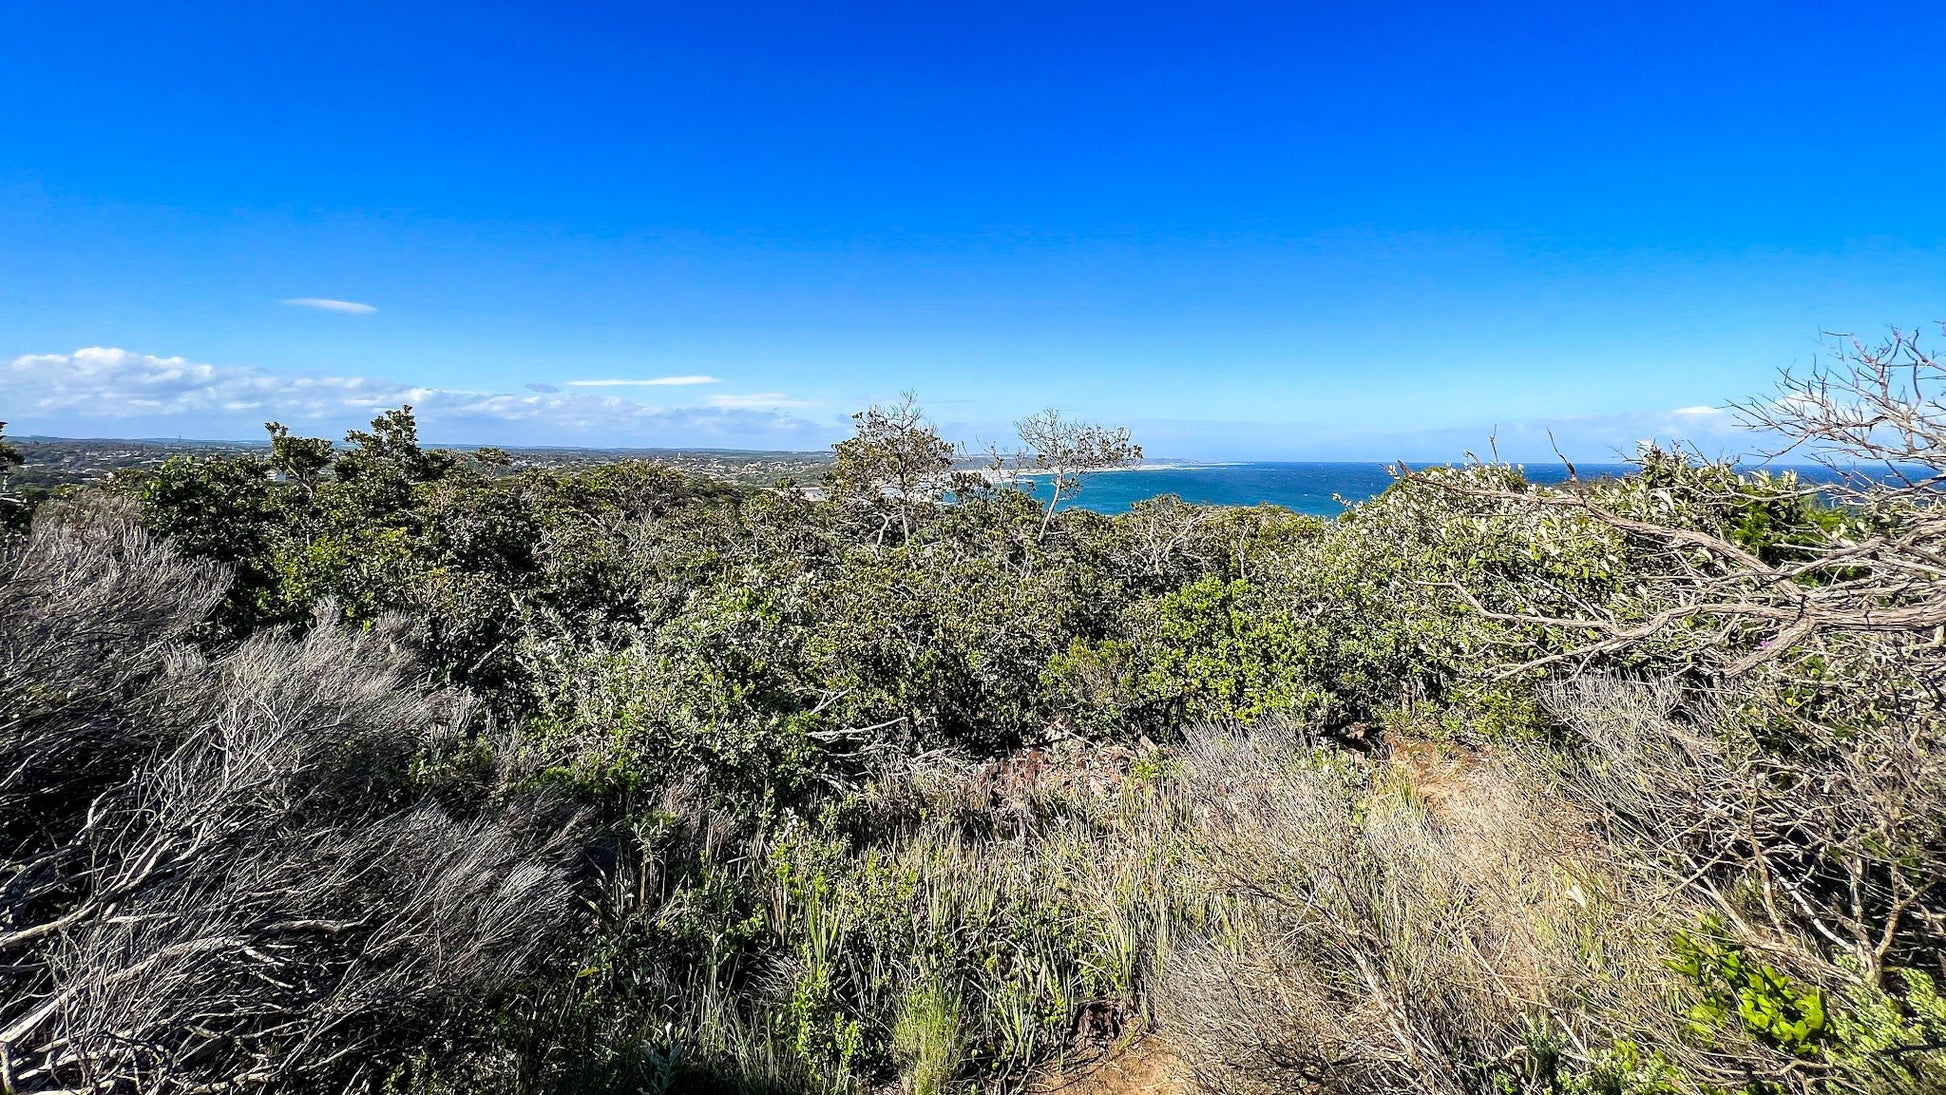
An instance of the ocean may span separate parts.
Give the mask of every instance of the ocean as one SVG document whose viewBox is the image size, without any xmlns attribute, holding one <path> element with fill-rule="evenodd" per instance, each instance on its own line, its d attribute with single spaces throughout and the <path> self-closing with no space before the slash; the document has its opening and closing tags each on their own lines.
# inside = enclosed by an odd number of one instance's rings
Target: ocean
<svg viewBox="0 0 1946 1095">
<path fill-rule="evenodd" d="M 1073 502 L 1063 498 L 1062 505 L 1112 514 L 1125 512 L 1138 502 L 1164 494 L 1176 494 L 1189 503 L 1245 506 L 1268 503 L 1311 515 L 1331 517 L 1343 512 L 1345 503 L 1363 501 L 1380 494 L 1393 481 L 1384 464 L 1341 462 L 1255 462 L 1222 464 L 1157 466 L 1101 473 L 1089 477 Z M 1526 464 L 1527 479 L 1539 483 L 1557 483 L 1566 479 L 1566 470 L 1559 462 Z M 1581 478 L 1628 474 L 1634 468 L 1627 464 L 1577 464 Z M 1049 487 L 1041 480 L 1034 491 L 1045 502 Z M 1817 475 L 1806 474 L 1806 478 L 1817 482 Z M 1799 468 L 1801 474 L 1816 470 Z"/>
</svg>

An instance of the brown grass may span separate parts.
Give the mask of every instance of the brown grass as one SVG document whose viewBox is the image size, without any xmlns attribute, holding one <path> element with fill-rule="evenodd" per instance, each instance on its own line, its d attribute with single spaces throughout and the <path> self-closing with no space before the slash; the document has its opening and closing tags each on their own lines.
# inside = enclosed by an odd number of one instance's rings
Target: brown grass
<svg viewBox="0 0 1946 1095">
<path fill-rule="evenodd" d="M 1165 972 L 1158 1011 L 1204 1090 L 1232 1092 L 1465 1092 L 1484 1066 L 1519 1071 L 1537 1033 L 1575 1054 L 1614 1038 L 1611 1015 L 1653 1011 L 1648 1001 L 1666 986 L 1667 973 L 1655 963 L 1661 917 L 1634 882 L 1591 851 L 1600 848 L 1581 817 L 1527 786 L 1507 758 L 1418 745 L 1384 762 L 1314 750 L 1289 731 L 1259 729 L 1244 735 L 1206 735 L 1191 741 L 1181 790 L 1190 860 L 1204 880 L 1230 895 L 1230 909 L 1217 930 L 1175 952 Z"/>
</svg>

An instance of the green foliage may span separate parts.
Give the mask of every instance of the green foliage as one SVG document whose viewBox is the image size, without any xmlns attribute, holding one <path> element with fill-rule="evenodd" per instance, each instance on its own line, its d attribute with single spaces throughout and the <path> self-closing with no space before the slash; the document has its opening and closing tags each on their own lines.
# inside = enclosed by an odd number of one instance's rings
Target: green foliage
<svg viewBox="0 0 1946 1095">
<path fill-rule="evenodd" d="M 806 651 L 812 671 L 804 687 L 822 687 L 838 694 L 833 708 L 848 725 L 885 725 L 932 744 L 959 744 L 986 753 L 1019 740 L 1050 721 L 1050 705 L 1039 679 L 1042 668 L 1085 624 L 1086 606 L 1063 572 L 1046 568 L 1027 576 L 993 555 L 950 550 L 946 545 L 910 544 L 880 553 L 850 552 L 825 581 L 805 591 Z"/>
<path fill-rule="evenodd" d="M 219 618 L 229 631 L 240 636 L 264 625 L 308 616 L 279 580 L 279 531 L 286 518 L 286 502 L 271 479 L 271 468 L 264 461 L 250 456 L 197 458 L 177 455 L 135 483 L 141 516 L 147 527 L 171 539 L 181 551 L 224 563 L 233 573 L 231 590 Z"/>
<path fill-rule="evenodd" d="M 1518 1070 L 1498 1066 L 1489 1071 L 1490 1088 L 1504 1095 L 1675 1095 L 1693 1089 L 1678 1068 L 1659 1052 L 1646 1052 L 1633 1040 L 1621 1039 L 1578 1060 L 1558 1036 L 1538 1022 L 1530 1027 Z"/>
<path fill-rule="evenodd" d="M 1595 1053 L 1585 1067 L 1564 1076 L 1559 1090 L 1565 1095 L 1676 1095 L 1687 1087 L 1682 1073 L 1659 1052 L 1645 1053 L 1640 1046 L 1630 1040 L 1622 1040 Z"/>
<path fill-rule="evenodd" d="M 714 790 L 752 801 L 803 789 L 817 758 L 808 733 L 822 724 L 820 716 L 771 691 L 778 674 L 772 660 L 797 656 L 760 604 L 719 605 L 716 612 L 682 617 L 650 637 L 626 647 L 577 650 L 557 644 L 537 650 L 521 667 L 534 682 L 533 737 L 551 759 L 548 777 L 563 780 L 598 801 L 651 793 L 685 779 L 700 779 Z"/>
<path fill-rule="evenodd" d="M 1754 957 L 1740 944 L 1723 937 L 1720 922 L 1706 923 L 1701 933 L 1680 933 L 1673 938 L 1675 970 L 1700 990 L 1701 1000 L 1689 1011 L 1690 1022 L 1704 1032 L 1733 1020 L 1751 1035 L 1792 1056 L 1806 1059 L 1820 1055 L 1831 1038 L 1826 994 L 1820 989 L 1801 983 Z"/>
<path fill-rule="evenodd" d="M 1933 976 L 1917 969 L 1901 968 L 1892 971 L 1896 992 L 1858 980 L 1847 988 L 1842 1006 L 1833 1010 L 1829 1023 L 1837 1050 L 1831 1056 L 1841 1072 L 1864 1084 L 1907 1090 L 1946 1090 L 1946 1003 Z"/>
<path fill-rule="evenodd" d="M 1334 726 L 1374 720 L 1403 705 L 1428 705 L 1448 713 L 1456 730 L 1482 737 L 1531 737 L 1536 729 L 1525 681 L 1505 681 L 1494 671 L 1509 660 L 1558 651 L 1579 637 L 1557 630 L 1517 627 L 1482 617 L 1474 600 L 1535 613 L 1625 598 L 1632 569 L 1624 548 L 1612 534 L 1591 524 L 1471 496 L 1465 490 L 1518 489 L 1525 485 L 1512 468 L 1476 467 L 1418 472 L 1329 525 L 1269 524 L 1216 573 L 1181 573 L 1177 585 L 1132 602 L 1104 640 L 1074 645 L 1051 663 L 1049 679 L 1078 723 L 1091 728 L 1138 729 L 1153 733 L 1191 721 L 1284 713 Z M 1158 513 L 1137 511 L 1121 523 L 1128 533 L 1152 535 Z"/>
<path fill-rule="evenodd" d="M 1119 721 L 1153 730 L 1227 718 L 1247 721 L 1271 713 L 1318 719 L 1330 709 L 1330 698 L 1313 684 L 1319 677 L 1308 664 L 1318 637 L 1301 622 L 1266 608 L 1261 592 L 1244 580 L 1225 581 L 1211 575 L 1147 603 L 1134 615 L 1134 638 L 1076 643 L 1049 663 L 1049 682 L 1065 691 L 1094 726 Z"/>
<path fill-rule="evenodd" d="M 1698 931 L 1679 933 L 1672 940 L 1675 953 L 1673 968 L 1696 990 L 1698 998 L 1686 1016 L 1698 1034 L 1707 1035 L 1727 1024 L 1794 1059 L 1813 1062 L 1844 1078 L 1844 1086 L 1865 1090 L 1931 1090 L 1946 1082 L 1946 1006 L 1931 975 L 1915 969 L 1892 970 L 1899 991 L 1888 991 L 1850 973 L 1849 982 L 1837 996 L 1798 980 L 1753 956 L 1745 945 L 1727 936 L 1721 921 L 1708 917 Z"/>
<path fill-rule="evenodd" d="M 33 514 L 48 493 L 46 488 L 38 487 L 17 493 L 6 491 L 14 472 L 25 464 L 25 456 L 18 447 L 6 441 L 4 434 L 6 423 L 0 420 L 0 493 L 0 521 L 0 535 L 25 533 L 30 527 Z"/>
</svg>

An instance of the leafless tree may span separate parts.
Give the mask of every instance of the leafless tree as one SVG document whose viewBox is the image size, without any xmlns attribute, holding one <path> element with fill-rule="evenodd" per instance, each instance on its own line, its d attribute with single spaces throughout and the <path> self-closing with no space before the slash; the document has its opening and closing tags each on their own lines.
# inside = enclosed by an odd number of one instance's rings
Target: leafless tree
<svg viewBox="0 0 1946 1095">
<path fill-rule="evenodd" d="M 1471 589 L 1452 587 L 1480 613 L 1502 623 L 1576 633 L 1584 640 L 1509 671 L 1524 672 L 1557 662 L 1587 663 L 1686 630 L 1690 648 L 1738 675 L 1807 643 L 1824 644 L 1836 636 L 1874 636 L 1879 656 L 1894 664 L 1937 663 L 1946 644 L 1946 479 L 1946 401 L 1941 401 L 1942 365 L 1911 335 L 1896 331 L 1881 347 L 1845 342 L 1833 360 L 1801 375 L 1785 373 L 1776 397 L 1739 405 L 1757 440 L 1782 438 L 1766 456 L 1798 455 L 1831 468 L 1835 482 L 1811 484 L 1787 472 L 1738 474 L 1727 465 L 1692 467 L 1678 498 L 1654 488 L 1601 490 L 1573 483 L 1564 488 L 1484 488 L 1461 477 L 1422 472 L 1424 482 L 1525 510 L 1544 509 L 1586 529 L 1607 530 L 1624 538 L 1653 583 L 1653 594 L 1565 615 L 1514 602 L 1486 603 Z M 1805 511 L 1788 537 L 1755 544 L 1732 523 L 1759 510 L 1785 512 L 1795 506 Z M 1682 453 L 1649 452 L 1648 461 L 1668 467 L 1691 464 Z"/>
<path fill-rule="evenodd" d="M 1888 488 L 1903 494 L 1933 492 L 1946 482 L 1946 368 L 1916 333 L 1894 328 L 1882 342 L 1870 343 L 1851 335 L 1831 335 L 1831 355 L 1806 370 L 1784 370 L 1773 397 L 1734 403 L 1746 425 L 1780 440 L 1763 455 L 1777 457 L 1794 453 L 1817 462 L 1835 472 L 1849 497 L 1882 496 Z"/>
</svg>

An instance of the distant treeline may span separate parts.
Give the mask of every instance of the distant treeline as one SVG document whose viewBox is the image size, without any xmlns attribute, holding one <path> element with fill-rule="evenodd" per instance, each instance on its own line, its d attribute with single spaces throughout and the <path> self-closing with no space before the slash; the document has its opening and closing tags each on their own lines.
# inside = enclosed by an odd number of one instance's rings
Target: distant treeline
<svg viewBox="0 0 1946 1095">
<path fill-rule="evenodd" d="M 105 483 L 119 473 L 154 470 L 173 457 L 263 455 L 271 441 L 237 442 L 172 439 L 77 439 L 28 436 L 10 440 L 24 462 L 13 470 L 11 488 L 17 496 L 42 495 L 62 486 Z M 783 478 L 814 480 L 830 465 L 830 454 L 756 450 L 543 448 L 464 446 L 453 451 L 505 456 L 486 465 L 516 470 L 576 468 L 633 459 L 664 463 L 698 475 L 749 484 L 769 484 Z"/>
</svg>

